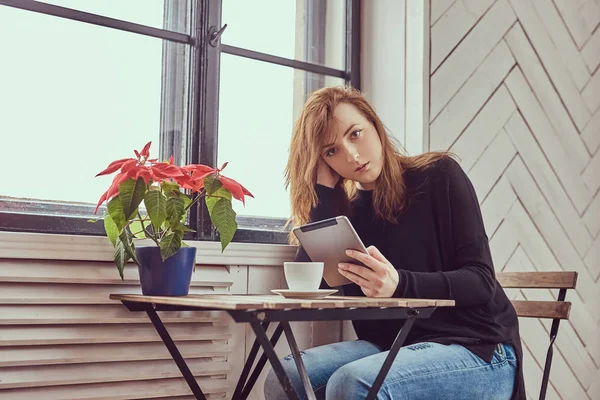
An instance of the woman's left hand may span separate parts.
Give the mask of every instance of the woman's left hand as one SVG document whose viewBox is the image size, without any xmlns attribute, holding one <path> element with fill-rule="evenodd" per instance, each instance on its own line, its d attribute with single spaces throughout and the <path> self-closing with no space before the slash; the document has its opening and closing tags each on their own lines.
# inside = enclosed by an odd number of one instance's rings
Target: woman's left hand
<svg viewBox="0 0 600 400">
<path fill-rule="evenodd" d="M 365 254 L 361 252 L 353 250 L 347 250 L 346 254 L 370 268 L 350 263 L 342 263 L 338 264 L 338 271 L 344 276 L 361 287 L 364 294 L 368 297 L 392 297 L 399 283 L 399 274 L 392 264 L 387 260 L 375 246 L 369 246 L 367 250 L 369 254 Z"/>
</svg>

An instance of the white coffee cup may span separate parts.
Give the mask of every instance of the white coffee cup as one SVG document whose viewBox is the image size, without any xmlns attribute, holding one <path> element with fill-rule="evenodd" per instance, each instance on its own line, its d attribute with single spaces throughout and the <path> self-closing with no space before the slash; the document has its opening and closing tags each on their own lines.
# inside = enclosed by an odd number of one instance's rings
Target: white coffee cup
<svg viewBox="0 0 600 400">
<path fill-rule="evenodd" d="M 323 262 L 284 262 L 284 271 L 285 277 L 289 290 L 305 291 L 318 290 L 323 276 L 324 264 Z"/>
</svg>

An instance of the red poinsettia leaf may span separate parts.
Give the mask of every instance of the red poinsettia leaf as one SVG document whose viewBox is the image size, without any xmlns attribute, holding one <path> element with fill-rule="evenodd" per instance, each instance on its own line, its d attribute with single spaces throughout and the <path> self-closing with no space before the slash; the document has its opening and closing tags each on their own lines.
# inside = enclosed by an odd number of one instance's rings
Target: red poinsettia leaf
<svg viewBox="0 0 600 400">
<path fill-rule="evenodd" d="M 142 157 L 148 158 L 149 154 L 149 150 L 152 142 L 150 140 L 144 147 L 140 153 Z"/>
<path fill-rule="evenodd" d="M 212 173 L 217 171 L 213 168 L 205 165 L 199 164 L 192 164 L 182 167 L 182 169 L 189 172 L 193 174 L 197 174 Z"/>
<path fill-rule="evenodd" d="M 219 179 L 224 187 L 229 190 L 234 198 L 240 201 L 245 205 L 245 200 L 244 195 L 247 195 L 251 197 L 255 197 L 251 193 L 240 184 L 234 180 L 221 175 Z"/>
<path fill-rule="evenodd" d="M 130 160 L 125 162 L 122 167 L 121 170 L 122 173 L 128 173 L 135 168 L 138 163 L 138 160 L 132 159 Z"/>
<path fill-rule="evenodd" d="M 169 158 L 168 162 L 169 164 L 173 164 L 174 162 L 174 158 L 172 154 Z"/>
<path fill-rule="evenodd" d="M 118 192 L 120 183 L 124 182 L 126 180 L 130 178 L 127 175 L 122 173 L 120 173 L 115 176 L 111 185 L 107 191 L 101 196 L 100 200 L 97 205 L 95 212 L 96 213 L 100 205 L 105 201 L 110 201 Z"/>
<path fill-rule="evenodd" d="M 221 166 L 222 167 L 218 170 L 221 171 L 228 165 L 228 162 L 226 162 Z"/>
<path fill-rule="evenodd" d="M 100 198 L 95 209 L 94 214 L 96 214 L 101 204 L 105 201 L 107 197 L 108 191 L 106 191 Z"/>
<path fill-rule="evenodd" d="M 136 179 L 136 180 L 141 177 L 144 181 L 146 183 L 148 183 L 152 178 L 150 171 L 148 168 L 143 167 L 138 169 L 137 170 L 134 179 Z"/>
<path fill-rule="evenodd" d="M 137 158 L 139 159 L 140 157 L 140 153 L 136 150 L 134 150 L 134 152 Z"/>
<path fill-rule="evenodd" d="M 160 163 L 153 165 L 151 168 L 154 170 L 158 171 L 163 175 L 167 177 L 173 178 L 185 175 L 185 172 L 180 169 L 179 167 L 165 163 Z"/>
<path fill-rule="evenodd" d="M 130 158 L 125 158 L 127 159 L 122 159 L 111 162 L 106 169 L 97 174 L 96 177 L 98 176 L 110 174 L 118 170 L 125 162 L 129 160 L 134 160 Z"/>
<path fill-rule="evenodd" d="M 153 158 L 155 159 L 148 159 L 147 162 L 152 163 L 156 163 L 158 160 L 158 158 Z"/>
</svg>

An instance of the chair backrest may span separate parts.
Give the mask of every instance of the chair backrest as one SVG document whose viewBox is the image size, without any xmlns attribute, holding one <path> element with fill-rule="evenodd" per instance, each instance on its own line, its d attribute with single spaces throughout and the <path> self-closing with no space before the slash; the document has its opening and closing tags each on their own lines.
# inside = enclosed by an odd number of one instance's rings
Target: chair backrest
<svg viewBox="0 0 600 400">
<path fill-rule="evenodd" d="M 562 271 L 560 272 L 497 272 L 496 277 L 503 288 L 527 288 L 550 289 L 560 289 L 559 297 L 557 301 L 544 301 L 512 300 L 512 303 L 519 317 L 549 318 L 568 319 L 571 307 L 571 303 L 563 300 L 567 289 L 575 289 L 577 278 L 577 272 L 571 271 Z"/>
</svg>

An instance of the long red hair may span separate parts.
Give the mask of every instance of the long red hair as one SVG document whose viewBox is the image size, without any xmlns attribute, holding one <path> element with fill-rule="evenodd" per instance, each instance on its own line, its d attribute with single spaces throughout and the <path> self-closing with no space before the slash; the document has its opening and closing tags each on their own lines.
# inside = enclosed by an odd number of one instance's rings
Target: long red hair
<svg viewBox="0 0 600 400">
<path fill-rule="evenodd" d="M 285 171 L 285 186 L 290 189 L 292 214 L 288 222 L 298 226 L 308 223 L 310 210 L 317 205 L 317 196 L 315 190 L 318 163 L 323 145 L 332 141 L 333 131 L 331 127 L 335 107 L 342 102 L 355 106 L 375 128 L 382 143 L 383 159 L 383 168 L 377 180 L 373 195 L 373 204 L 376 216 L 394 224 L 406 205 L 406 189 L 403 177 L 404 170 L 424 169 L 436 161 L 449 155 L 449 152 L 430 152 L 415 156 L 408 156 L 402 153 L 404 150 L 393 142 L 375 111 L 358 90 L 346 87 L 329 87 L 314 91 L 304 105 L 300 115 L 294 126 L 288 161 Z M 356 196 L 358 190 L 352 181 L 341 179 L 336 188 L 337 209 L 341 215 L 347 209 L 349 204 Z"/>
</svg>

